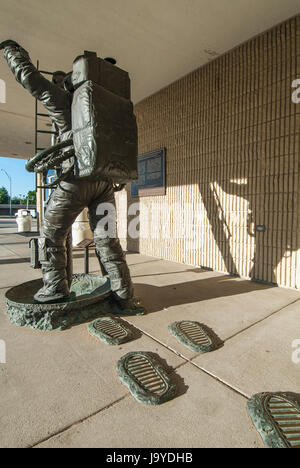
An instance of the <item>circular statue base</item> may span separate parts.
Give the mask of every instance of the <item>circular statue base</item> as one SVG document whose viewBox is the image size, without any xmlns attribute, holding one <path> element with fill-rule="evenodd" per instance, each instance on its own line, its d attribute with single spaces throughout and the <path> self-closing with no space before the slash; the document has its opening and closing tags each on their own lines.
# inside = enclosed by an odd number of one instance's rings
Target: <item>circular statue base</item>
<svg viewBox="0 0 300 468">
<path fill-rule="evenodd" d="M 9 316 L 11 322 L 19 326 L 24 326 L 40 330 L 51 330 L 58 329 L 63 330 L 73 325 L 83 323 L 108 313 L 116 313 L 115 306 L 109 298 L 111 291 L 110 283 L 109 279 L 97 275 L 87 274 L 75 274 L 70 288 L 74 295 L 68 302 L 64 302 L 49 304 L 39 304 L 34 302 L 33 296 L 43 285 L 42 279 L 38 280 L 30 281 L 14 287 L 7 291 L 6 296 L 6 311 Z"/>
</svg>

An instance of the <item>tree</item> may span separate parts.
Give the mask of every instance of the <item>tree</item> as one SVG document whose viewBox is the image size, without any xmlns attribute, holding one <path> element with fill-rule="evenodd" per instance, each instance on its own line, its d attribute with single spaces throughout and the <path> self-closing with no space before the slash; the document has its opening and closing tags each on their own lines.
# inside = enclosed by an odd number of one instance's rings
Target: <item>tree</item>
<svg viewBox="0 0 300 468">
<path fill-rule="evenodd" d="M 15 196 L 16 197 L 12 197 L 12 203 L 13 205 L 20 204 L 20 198 Z"/>
<path fill-rule="evenodd" d="M 7 189 L 4 187 L 0 187 L 0 204 L 8 204 L 9 202 L 9 195 Z"/>
<path fill-rule="evenodd" d="M 33 191 L 29 191 L 27 196 L 28 198 L 29 204 L 31 204 L 35 205 L 36 203 L 36 191 L 32 190 Z"/>
</svg>

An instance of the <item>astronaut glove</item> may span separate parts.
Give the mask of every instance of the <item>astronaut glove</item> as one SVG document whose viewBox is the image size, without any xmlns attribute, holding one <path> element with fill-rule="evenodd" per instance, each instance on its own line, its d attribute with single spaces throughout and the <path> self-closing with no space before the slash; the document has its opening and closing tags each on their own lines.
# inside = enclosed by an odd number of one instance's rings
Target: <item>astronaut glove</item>
<svg viewBox="0 0 300 468">
<path fill-rule="evenodd" d="M 0 43 L 0 50 L 4 49 L 9 46 L 18 47 L 20 47 L 18 43 L 14 41 L 9 39 L 10 40 L 6 40 Z"/>
</svg>

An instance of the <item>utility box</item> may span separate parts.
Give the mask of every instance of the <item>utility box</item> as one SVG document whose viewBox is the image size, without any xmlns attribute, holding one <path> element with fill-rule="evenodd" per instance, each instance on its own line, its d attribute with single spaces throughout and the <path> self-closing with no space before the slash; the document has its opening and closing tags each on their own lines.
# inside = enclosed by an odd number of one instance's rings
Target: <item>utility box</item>
<svg viewBox="0 0 300 468">
<path fill-rule="evenodd" d="M 19 209 L 16 215 L 16 220 L 18 227 L 18 232 L 27 232 L 31 231 L 31 215 L 29 210 L 21 209 L 20 211 Z"/>
<path fill-rule="evenodd" d="M 88 209 L 86 209 L 82 211 L 82 212 L 76 219 L 72 227 L 72 239 L 73 247 L 77 247 L 82 241 L 88 240 L 92 240 L 93 238 L 93 234 L 90 228 L 90 226 L 88 216 Z"/>
</svg>

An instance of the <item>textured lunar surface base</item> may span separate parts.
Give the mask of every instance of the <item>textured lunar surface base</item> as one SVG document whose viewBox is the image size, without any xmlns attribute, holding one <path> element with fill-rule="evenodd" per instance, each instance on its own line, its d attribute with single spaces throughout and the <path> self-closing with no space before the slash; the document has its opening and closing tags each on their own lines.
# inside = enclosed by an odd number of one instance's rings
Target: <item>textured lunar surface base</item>
<svg viewBox="0 0 300 468">
<path fill-rule="evenodd" d="M 77 274 L 73 276 L 72 284 L 70 289 L 73 294 L 72 299 L 67 302 L 63 302 L 51 304 L 40 304 L 34 303 L 33 296 L 43 285 L 42 280 L 36 280 L 25 283 L 12 288 L 6 293 L 6 311 L 12 323 L 19 326 L 24 326 L 40 330 L 53 330 L 58 329 L 62 330 L 68 328 L 73 325 L 83 323 L 87 321 L 109 313 L 116 313 L 120 312 L 116 304 L 110 299 L 111 289 L 109 279 L 96 275 Z"/>
</svg>

